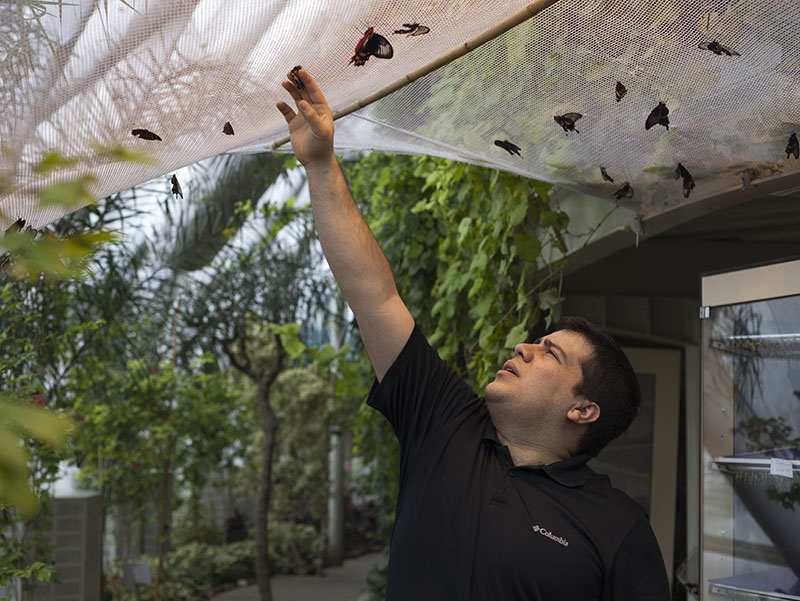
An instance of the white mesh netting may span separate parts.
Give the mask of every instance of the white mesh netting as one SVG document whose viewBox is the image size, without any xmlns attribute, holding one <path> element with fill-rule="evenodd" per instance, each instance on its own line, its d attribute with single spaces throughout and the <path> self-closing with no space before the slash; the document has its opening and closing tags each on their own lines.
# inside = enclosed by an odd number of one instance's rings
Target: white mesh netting
<svg viewBox="0 0 800 601">
<path fill-rule="evenodd" d="M 433 154 L 505 169 L 615 202 L 614 192 L 629 181 L 635 195 L 618 202 L 643 217 L 799 169 L 800 163 L 784 151 L 800 120 L 800 0 L 561 0 L 521 25 L 377 102 L 337 122 L 336 148 Z M 289 97 L 279 85 L 287 70 L 300 63 L 316 78 L 334 110 L 350 104 L 416 70 L 508 18 L 528 4 L 525 0 L 407 0 L 399 3 L 371 0 L 159 0 L 77 0 L 71 4 L 27 0 L 0 4 L 0 108 L 1 173 L 7 184 L 0 201 L 0 231 L 19 217 L 37 229 L 68 211 L 61 207 L 36 209 L 36 191 L 53 181 L 33 175 L 32 166 L 46 151 L 87 158 L 73 170 L 61 170 L 53 177 L 67 179 L 88 171 L 98 179 L 93 191 L 99 198 L 223 152 L 262 151 L 287 132 L 284 120 L 273 104 Z M 360 68 L 348 63 L 358 40 L 369 26 L 392 42 L 395 56 L 389 60 L 372 57 Z M 97 146 L 121 145 L 150 152 L 152 164 L 122 162 L 97 152 Z M 649 112 L 661 101 L 669 108 L 670 127 L 644 128 Z M 680 161 L 697 182 L 687 200 L 672 173 Z M 431 33 L 411 37 L 391 32 L 409 21 L 426 25 Z M 584 115 L 567 135 L 552 118 L 572 111 Z M 720 55 L 697 46 L 715 40 L 741 56 Z M 492 142 L 506 138 L 521 148 L 521 157 L 509 154 Z M 130 134 L 137 127 L 157 133 L 164 141 L 141 140 Z M 617 80 L 628 89 L 619 103 L 614 94 Z M 615 182 L 604 181 L 598 166 L 603 165 Z M 223 123 L 231 122 L 236 135 L 224 135 Z"/>
</svg>

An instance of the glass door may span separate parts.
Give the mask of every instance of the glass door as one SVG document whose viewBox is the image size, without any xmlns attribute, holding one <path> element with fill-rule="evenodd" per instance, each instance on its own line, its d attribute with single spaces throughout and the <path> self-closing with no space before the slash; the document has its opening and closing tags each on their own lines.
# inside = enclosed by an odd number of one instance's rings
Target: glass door
<svg viewBox="0 0 800 601">
<path fill-rule="evenodd" d="M 702 468 L 701 525 L 702 531 L 701 597 L 707 599 L 800 600 L 800 260 L 703 278 L 702 324 Z"/>
</svg>

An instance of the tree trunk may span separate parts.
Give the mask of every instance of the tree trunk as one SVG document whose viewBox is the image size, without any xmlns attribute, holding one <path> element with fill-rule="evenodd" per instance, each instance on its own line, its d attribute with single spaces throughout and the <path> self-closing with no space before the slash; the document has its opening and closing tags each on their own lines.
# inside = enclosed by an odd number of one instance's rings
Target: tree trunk
<svg viewBox="0 0 800 601">
<path fill-rule="evenodd" d="M 167 447 L 163 465 L 160 498 L 157 554 L 158 558 L 156 580 L 154 587 L 153 597 L 154 601 L 159 601 L 160 597 L 160 590 L 163 583 L 164 577 L 163 563 L 166 550 L 167 534 L 167 517 L 169 506 L 169 495 L 170 489 L 169 484 L 173 442 L 172 433 L 168 437 Z"/>
<path fill-rule="evenodd" d="M 275 434 L 277 426 L 277 419 L 270 405 L 269 394 L 270 385 L 274 380 L 274 376 L 258 383 L 257 398 L 263 434 L 261 453 L 261 471 L 259 481 L 256 517 L 256 540 L 257 552 L 256 571 L 260 601 L 273 601 L 270 582 L 271 575 L 270 571 L 268 547 L 268 513 L 271 490 L 271 472 L 275 442 Z"/>
</svg>

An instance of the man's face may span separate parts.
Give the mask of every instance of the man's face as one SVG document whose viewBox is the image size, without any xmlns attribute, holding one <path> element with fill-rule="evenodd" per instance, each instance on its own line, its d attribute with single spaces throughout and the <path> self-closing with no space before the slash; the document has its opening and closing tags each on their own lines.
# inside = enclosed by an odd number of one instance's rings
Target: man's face
<svg viewBox="0 0 800 601">
<path fill-rule="evenodd" d="M 561 420 L 566 420 L 566 413 L 579 398 L 573 393 L 575 386 L 582 381 L 581 362 L 589 358 L 592 352 L 591 347 L 582 335 L 568 330 L 560 330 L 531 343 L 523 343 L 515 347 L 513 357 L 505 363 L 485 390 L 485 396 L 492 416 L 506 421 L 513 420 L 521 426 L 529 425 L 540 431 L 543 426 L 557 426 Z"/>
</svg>

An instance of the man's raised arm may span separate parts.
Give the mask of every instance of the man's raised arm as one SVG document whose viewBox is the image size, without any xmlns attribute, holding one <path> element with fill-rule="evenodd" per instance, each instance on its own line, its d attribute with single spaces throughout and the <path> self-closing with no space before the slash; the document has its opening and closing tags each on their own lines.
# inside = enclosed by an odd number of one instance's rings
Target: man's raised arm
<svg viewBox="0 0 800 601">
<path fill-rule="evenodd" d="M 361 336 L 377 377 L 381 380 L 404 346 L 413 328 L 413 319 L 398 293 L 390 266 L 378 244 L 355 204 L 335 156 L 333 148 L 334 124 L 330 109 L 320 89 L 308 73 L 301 69 L 298 75 L 305 88 L 301 90 L 288 80 L 281 85 L 291 94 L 298 109 L 297 113 L 283 101 L 276 104 L 289 125 L 292 147 L 297 158 L 306 169 L 315 224 L 324 253 L 335 278 L 357 319 Z"/>
</svg>

